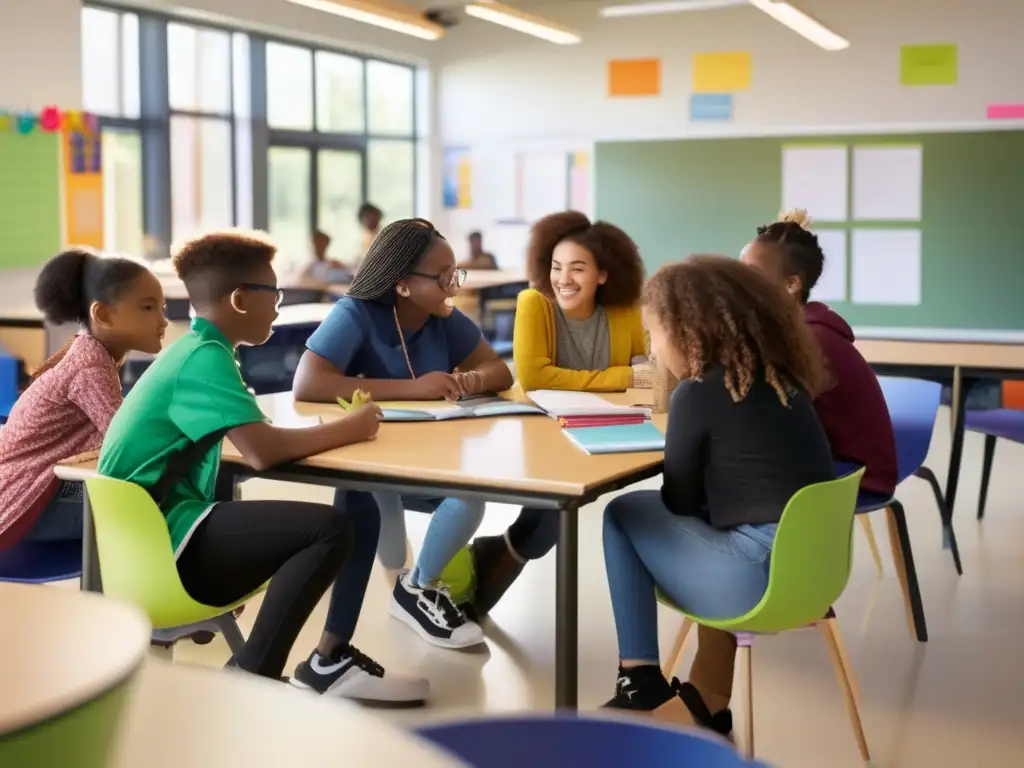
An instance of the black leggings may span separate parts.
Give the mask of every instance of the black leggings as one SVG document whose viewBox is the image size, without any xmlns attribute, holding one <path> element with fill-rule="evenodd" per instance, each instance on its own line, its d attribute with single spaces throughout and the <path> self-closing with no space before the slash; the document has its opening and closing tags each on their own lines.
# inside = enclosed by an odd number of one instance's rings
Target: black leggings
<svg viewBox="0 0 1024 768">
<path fill-rule="evenodd" d="M 351 527 L 344 513 L 329 505 L 283 501 L 229 501 L 218 504 L 195 530 L 176 564 L 184 588 L 195 600 L 211 606 L 228 606 L 271 580 L 258 615 L 242 654 L 232 661 L 243 670 L 272 678 L 280 677 L 294 641 L 314 608 L 346 562 L 352 547 Z"/>
</svg>

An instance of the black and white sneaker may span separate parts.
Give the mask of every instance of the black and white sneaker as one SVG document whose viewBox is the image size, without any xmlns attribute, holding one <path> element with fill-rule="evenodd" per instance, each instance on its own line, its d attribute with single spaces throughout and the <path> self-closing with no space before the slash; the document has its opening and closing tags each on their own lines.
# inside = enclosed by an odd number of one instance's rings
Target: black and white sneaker
<svg viewBox="0 0 1024 768">
<path fill-rule="evenodd" d="M 372 706 L 409 707 L 422 706 L 429 695 L 429 682 L 425 678 L 387 674 L 381 665 L 352 646 L 340 647 L 329 659 L 314 651 L 307 660 L 296 667 L 291 683 L 300 688 L 313 690 L 321 694 L 343 698 Z"/>
<path fill-rule="evenodd" d="M 452 599 L 447 589 L 441 583 L 421 588 L 412 583 L 410 571 L 404 571 L 397 580 L 390 604 L 390 614 L 408 625 L 426 642 L 443 648 L 460 649 L 480 644 L 485 640 L 479 625 L 469 620 Z"/>
<path fill-rule="evenodd" d="M 657 665 L 645 665 L 626 669 L 620 667 L 616 683 L 616 695 L 602 706 L 605 708 L 643 712 L 650 712 L 673 700 L 678 695 L 672 685 L 668 683 Z"/>
</svg>

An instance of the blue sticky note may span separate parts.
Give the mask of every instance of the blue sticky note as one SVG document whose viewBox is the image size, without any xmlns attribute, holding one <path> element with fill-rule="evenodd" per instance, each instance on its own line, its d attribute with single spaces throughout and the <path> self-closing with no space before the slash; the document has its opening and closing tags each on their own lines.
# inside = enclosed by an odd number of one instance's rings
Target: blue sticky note
<svg viewBox="0 0 1024 768">
<path fill-rule="evenodd" d="M 731 121 L 733 117 L 733 110 L 734 100 L 732 94 L 718 94 L 696 93 L 690 96 L 690 121 Z"/>
</svg>

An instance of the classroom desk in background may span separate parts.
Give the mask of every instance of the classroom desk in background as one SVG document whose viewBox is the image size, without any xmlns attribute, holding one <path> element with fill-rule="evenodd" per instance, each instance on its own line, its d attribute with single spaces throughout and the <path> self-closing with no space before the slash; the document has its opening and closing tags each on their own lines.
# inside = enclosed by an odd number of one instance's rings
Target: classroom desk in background
<svg viewBox="0 0 1024 768">
<path fill-rule="evenodd" d="M 578 509 L 599 497 L 657 475 L 662 472 L 663 454 L 659 452 L 589 456 L 574 447 L 560 432 L 558 421 L 544 415 L 442 421 L 434 423 L 384 423 L 375 440 L 329 451 L 292 464 L 257 473 L 249 467 L 229 440 L 223 444 L 222 463 L 235 466 L 238 476 L 434 497 L 459 496 L 548 510 L 559 515 L 560 535 L 556 553 L 556 708 L 575 709 L 577 705 L 578 653 Z M 342 413 L 338 406 L 294 402 L 291 392 L 259 397 L 260 407 L 273 422 L 285 426 L 313 416 L 338 419 Z M 95 589 L 99 579 L 87 502 L 83 544 L 83 588 Z M 55 472 L 64 480 L 79 481 L 95 470 L 95 461 L 59 465 Z M 638 402 L 631 393 L 606 394 L 608 400 L 622 405 Z M 654 422 L 664 431 L 667 417 L 657 414 Z M 442 444 L 446 450 L 431 449 Z"/>
<path fill-rule="evenodd" d="M 400 766 L 411 768 L 453 768 L 464 764 L 414 736 L 349 703 L 235 671 L 206 669 L 151 659 L 143 666 L 129 700 L 112 764 L 117 768 L 186 768 L 298 766 L 305 768 Z"/>
</svg>

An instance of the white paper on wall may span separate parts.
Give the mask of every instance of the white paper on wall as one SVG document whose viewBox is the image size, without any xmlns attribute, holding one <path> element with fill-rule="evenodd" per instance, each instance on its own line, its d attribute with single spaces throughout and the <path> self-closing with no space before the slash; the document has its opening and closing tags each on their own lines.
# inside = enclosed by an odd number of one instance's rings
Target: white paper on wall
<svg viewBox="0 0 1024 768">
<path fill-rule="evenodd" d="M 853 149 L 853 218 L 857 220 L 902 221 L 917 221 L 921 220 L 923 171 L 923 151 L 921 145 L 890 145 L 886 146 L 858 146 Z"/>
<path fill-rule="evenodd" d="M 522 189 L 522 216 L 528 223 L 532 223 L 548 214 L 567 210 L 569 202 L 569 157 L 567 152 L 562 151 L 525 152 L 521 157 Z"/>
<path fill-rule="evenodd" d="M 845 230 L 819 230 L 815 232 L 820 246 L 825 256 L 824 268 L 821 276 L 811 293 L 811 299 L 824 302 L 847 301 L 847 238 Z"/>
<path fill-rule="evenodd" d="M 782 152 L 782 197 L 783 209 L 804 208 L 816 222 L 845 222 L 848 217 L 848 151 L 846 146 L 784 146 Z"/>
<path fill-rule="evenodd" d="M 474 213 L 486 222 L 518 220 L 522 218 L 520 207 L 520 169 L 517 153 L 506 151 L 490 150 L 472 152 L 473 179 L 472 184 L 472 203 Z"/>
<path fill-rule="evenodd" d="M 920 229 L 854 229 L 851 236 L 852 274 L 852 296 L 854 303 L 862 304 L 905 305 L 920 305 L 922 292 L 921 283 L 921 258 L 922 238 Z"/>
</svg>

